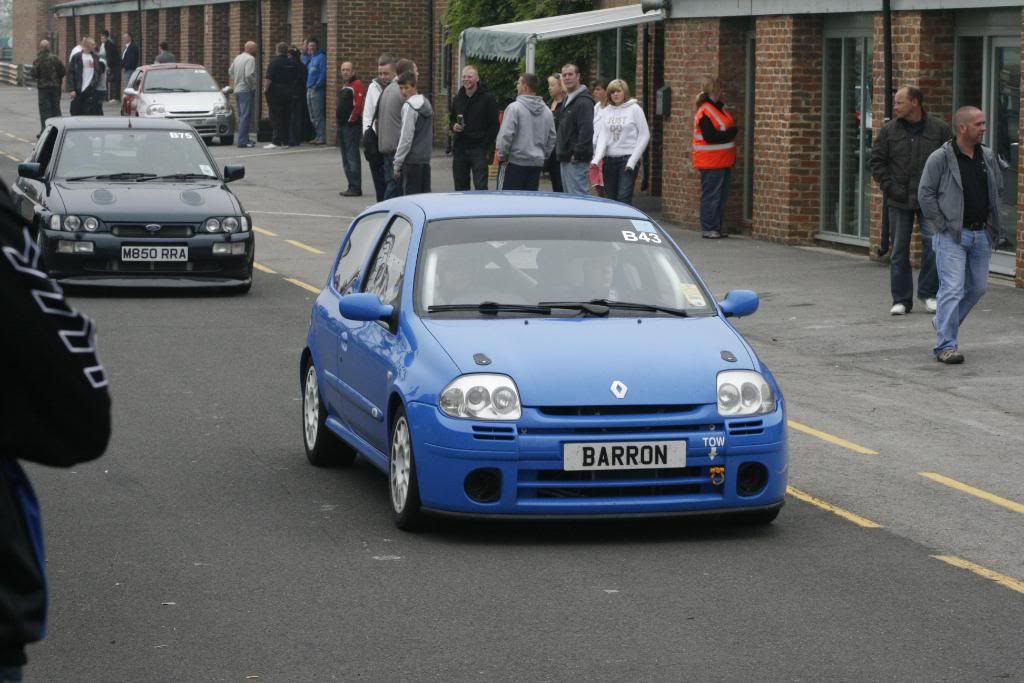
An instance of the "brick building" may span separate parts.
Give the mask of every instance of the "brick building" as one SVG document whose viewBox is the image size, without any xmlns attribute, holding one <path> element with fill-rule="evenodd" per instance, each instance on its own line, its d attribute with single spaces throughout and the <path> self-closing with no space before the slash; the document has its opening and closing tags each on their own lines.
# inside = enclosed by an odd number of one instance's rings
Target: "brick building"
<svg viewBox="0 0 1024 683">
<path fill-rule="evenodd" d="M 662 196 L 662 209 L 671 220 L 695 228 L 700 185 L 689 161 L 693 98 L 705 76 L 718 76 L 728 84 L 727 101 L 741 128 L 739 161 L 733 175 L 727 224 L 753 237 L 788 244 L 821 244 L 862 251 L 879 242 L 881 199 L 866 167 L 872 140 L 884 119 L 883 20 L 878 0 L 756 0 L 726 4 L 717 0 L 664 0 L 665 20 L 598 37 L 600 59 L 593 71 L 634 81 L 636 94 L 651 119 L 652 145 L 646 178 L 650 193 Z M 297 43 L 310 34 L 319 37 L 329 56 L 328 112 L 333 112 L 339 59 L 351 59 L 364 79 L 373 76 L 377 54 L 386 50 L 417 61 L 439 121 L 445 120 L 449 87 L 458 87 L 457 62 L 445 48 L 447 0 L 83 0 L 55 5 L 49 0 L 15 0 L 16 61 L 30 61 L 38 39 L 50 35 L 64 54 L 77 37 L 107 27 L 116 35 L 131 30 L 143 44 L 144 61 L 152 61 L 158 40 L 167 40 L 178 59 L 205 63 L 218 80 L 225 81 L 228 64 L 247 39 L 256 39 L 264 69 L 277 41 Z M 1024 223 L 1020 201 L 1024 188 L 1020 157 L 1021 55 L 1024 3 L 1001 0 L 892 0 L 893 85 L 914 84 L 926 92 L 926 108 L 949 121 L 957 106 L 978 104 L 989 117 L 989 145 L 1003 157 L 1006 188 L 1001 208 L 1008 239 L 993 256 L 992 271 L 1011 276 L 1024 288 Z M 672 92 L 670 109 L 655 116 L 655 91 Z M 625 67 L 608 54 L 621 54 L 624 42 L 634 62 Z M 596 0 L 595 8 L 635 4 L 629 0 Z"/>
</svg>

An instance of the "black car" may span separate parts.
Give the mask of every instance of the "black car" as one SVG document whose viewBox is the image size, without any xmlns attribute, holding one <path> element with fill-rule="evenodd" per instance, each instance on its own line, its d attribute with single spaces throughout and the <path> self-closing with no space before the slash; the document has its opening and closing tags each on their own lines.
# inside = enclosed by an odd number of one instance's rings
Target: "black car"
<svg viewBox="0 0 1024 683">
<path fill-rule="evenodd" d="M 254 248 L 251 218 L 225 183 L 244 177 L 244 165 L 226 165 L 222 175 L 198 134 L 188 125 L 178 121 L 105 117 L 49 118 L 29 160 L 18 165 L 19 177 L 12 190 L 20 211 L 32 223 L 48 274 L 67 285 L 225 287 L 246 291 L 251 288 Z"/>
</svg>

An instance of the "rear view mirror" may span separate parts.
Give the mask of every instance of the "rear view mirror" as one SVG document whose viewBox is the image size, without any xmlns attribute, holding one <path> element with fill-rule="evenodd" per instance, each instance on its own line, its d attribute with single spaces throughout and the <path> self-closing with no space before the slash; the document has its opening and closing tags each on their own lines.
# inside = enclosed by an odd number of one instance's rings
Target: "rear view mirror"
<svg viewBox="0 0 1024 683">
<path fill-rule="evenodd" d="M 728 292 L 724 300 L 719 303 L 725 317 L 741 317 L 753 314 L 759 308 L 759 298 L 756 292 L 749 290 L 735 290 Z"/>
<path fill-rule="evenodd" d="M 123 94 L 127 96 L 133 97 L 138 95 L 138 91 L 136 89 L 128 87 L 130 88 L 124 88 Z"/>
<path fill-rule="evenodd" d="M 351 320 L 362 321 L 373 321 L 388 320 L 393 316 L 394 306 L 383 304 L 378 296 L 373 293 L 358 293 L 344 296 L 339 301 L 339 311 L 343 317 Z"/>
<path fill-rule="evenodd" d="M 245 177 L 245 166 L 232 164 L 233 165 L 224 165 L 223 174 L 225 182 L 231 182 Z"/>
<path fill-rule="evenodd" d="M 42 175 L 40 163 L 26 162 L 22 163 L 19 163 L 17 168 L 19 177 L 38 180 Z"/>
</svg>

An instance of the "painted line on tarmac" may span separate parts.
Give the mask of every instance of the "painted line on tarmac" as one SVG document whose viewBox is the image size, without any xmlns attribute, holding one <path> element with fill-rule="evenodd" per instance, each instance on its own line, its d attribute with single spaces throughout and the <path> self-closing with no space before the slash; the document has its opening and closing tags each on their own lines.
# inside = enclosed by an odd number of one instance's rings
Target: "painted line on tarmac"
<svg viewBox="0 0 1024 683">
<path fill-rule="evenodd" d="M 285 242 L 299 248 L 315 254 L 324 254 L 327 253 L 317 248 L 297 240 L 286 239 Z"/>
<path fill-rule="evenodd" d="M 17 157 L 13 155 L 5 153 L 2 155 L 12 161 L 20 163 L 20 159 Z"/>
<path fill-rule="evenodd" d="M 933 558 L 941 561 L 953 566 L 967 570 L 1017 592 L 1024 594 L 1024 582 L 1014 578 L 999 573 L 974 563 L 955 556 L 945 555 L 932 555 Z"/>
<path fill-rule="evenodd" d="M 284 280 L 296 286 L 318 295 L 321 291 L 321 289 L 313 286 L 300 280 L 293 278 L 287 278 L 287 276 Z"/>
<path fill-rule="evenodd" d="M 34 142 L 20 137 L 6 131 L 3 131 L 6 136 L 17 141 L 28 144 L 35 144 Z"/>
<path fill-rule="evenodd" d="M 792 496 L 802 501 L 832 513 L 864 528 L 882 528 L 882 525 L 866 518 L 824 501 L 791 486 L 787 486 L 787 493 Z"/>
<path fill-rule="evenodd" d="M 249 213 L 256 214 L 307 217 L 327 218 L 354 219 L 354 216 L 342 215 L 313 214 L 307 213 L 280 212 L 268 211 L 250 210 Z"/>
<path fill-rule="evenodd" d="M 788 426 L 799 431 L 823 440 L 846 449 L 865 455 L 879 455 L 879 452 L 873 450 L 844 439 L 813 428 L 798 422 L 792 420 L 788 420 Z"/>
<path fill-rule="evenodd" d="M 262 272 L 270 274 L 276 274 L 276 271 L 258 262 L 253 262 L 253 267 Z"/>
<path fill-rule="evenodd" d="M 277 237 L 277 234 L 271 231 L 264 228 L 253 226 L 253 231 L 266 236 L 273 237 Z"/>
<path fill-rule="evenodd" d="M 979 498 L 1017 513 L 1024 514 L 1024 505 L 977 488 L 937 473 L 931 472 L 918 472 L 919 475 L 941 484 Z"/>
</svg>

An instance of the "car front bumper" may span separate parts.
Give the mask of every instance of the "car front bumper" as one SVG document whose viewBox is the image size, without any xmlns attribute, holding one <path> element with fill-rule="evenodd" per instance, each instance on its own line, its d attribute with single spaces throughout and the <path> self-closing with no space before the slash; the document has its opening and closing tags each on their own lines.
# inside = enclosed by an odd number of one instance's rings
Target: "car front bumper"
<svg viewBox="0 0 1024 683">
<path fill-rule="evenodd" d="M 486 422 L 448 418 L 433 405 L 409 404 L 408 411 L 422 504 L 430 511 L 453 515 L 552 518 L 663 516 L 694 514 L 719 514 L 777 509 L 784 501 L 788 472 L 788 450 L 783 406 L 771 414 L 747 418 L 720 418 L 714 406 L 699 406 L 684 414 L 661 414 L 622 416 L 553 416 L 528 408 L 518 422 Z M 687 442 L 684 468 L 583 471 L 564 471 L 562 446 L 567 443 L 661 441 L 680 440 Z M 492 503 L 471 498 L 469 482 L 483 471 L 500 482 Z M 740 494 L 741 473 L 747 473 L 763 467 L 765 485 L 751 494 Z"/>
<path fill-rule="evenodd" d="M 254 237 L 251 231 L 229 234 L 199 234 L 184 238 L 121 237 L 105 232 L 88 233 L 42 230 L 38 238 L 48 274 L 64 284 L 92 286 L 163 286 L 196 287 L 241 286 L 251 283 L 254 255 Z M 122 261 L 121 246 L 183 246 L 188 248 L 188 261 Z M 60 241 L 76 243 L 92 242 L 92 252 L 61 253 L 57 250 Z M 243 254 L 214 254 L 214 244 L 242 244 Z"/>
</svg>

